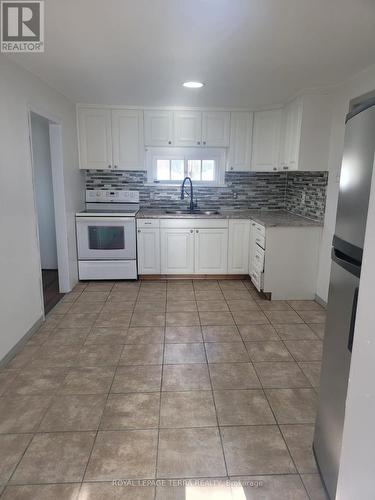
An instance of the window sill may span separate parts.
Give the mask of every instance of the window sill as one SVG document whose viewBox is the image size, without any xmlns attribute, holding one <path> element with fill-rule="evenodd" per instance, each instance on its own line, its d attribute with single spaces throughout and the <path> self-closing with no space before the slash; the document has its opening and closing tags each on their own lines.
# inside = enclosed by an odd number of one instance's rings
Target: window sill
<svg viewBox="0 0 375 500">
<path fill-rule="evenodd" d="M 181 182 L 177 183 L 172 183 L 168 184 L 155 182 L 146 182 L 143 186 L 150 187 L 167 188 L 176 187 L 181 188 Z M 212 183 L 208 184 L 195 182 L 193 180 L 193 188 L 205 187 L 218 188 L 223 188 L 227 187 L 227 184 Z"/>
</svg>

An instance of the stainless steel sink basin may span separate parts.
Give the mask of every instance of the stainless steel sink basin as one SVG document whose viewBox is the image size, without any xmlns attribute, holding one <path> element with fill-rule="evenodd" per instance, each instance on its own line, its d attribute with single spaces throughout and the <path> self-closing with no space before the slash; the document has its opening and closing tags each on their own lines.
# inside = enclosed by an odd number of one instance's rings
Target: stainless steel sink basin
<svg viewBox="0 0 375 500">
<path fill-rule="evenodd" d="M 165 212 L 166 214 L 177 215 L 202 215 L 209 216 L 216 215 L 220 215 L 220 212 L 216 210 L 205 210 L 207 211 L 201 210 L 195 210 L 192 212 L 184 210 L 166 210 Z"/>
</svg>

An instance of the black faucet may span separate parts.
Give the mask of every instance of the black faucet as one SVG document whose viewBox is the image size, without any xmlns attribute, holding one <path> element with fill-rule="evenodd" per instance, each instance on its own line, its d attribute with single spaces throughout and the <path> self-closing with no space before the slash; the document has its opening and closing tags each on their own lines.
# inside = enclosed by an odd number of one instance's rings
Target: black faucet
<svg viewBox="0 0 375 500">
<path fill-rule="evenodd" d="M 181 200 L 183 200 L 186 194 L 190 196 L 190 204 L 189 209 L 192 213 L 197 206 L 197 202 L 194 203 L 193 189 L 193 185 L 192 181 L 190 177 L 185 177 L 182 183 L 181 188 Z M 185 184 L 186 180 L 190 182 L 190 194 L 185 188 Z"/>
</svg>

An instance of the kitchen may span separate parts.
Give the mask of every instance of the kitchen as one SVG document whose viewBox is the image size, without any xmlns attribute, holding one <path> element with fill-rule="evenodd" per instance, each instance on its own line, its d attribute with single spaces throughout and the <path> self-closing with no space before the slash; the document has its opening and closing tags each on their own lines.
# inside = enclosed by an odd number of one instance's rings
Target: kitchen
<svg viewBox="0 0 375 500">
<path fill-rule="evenodd" d="M 195 0 L 184 5 L 180 2 L 145 2 L 109 2 L 104 14 L 98 2 L 91 2 L 91 26 L 84 22 L 86 4 L 48 2 L 44 54 L 0 54 L 1 105 L 3 234 L 9 235 L 1 243 L 0 393 L 0 498 L 119 498 L 159 499 L 199 498 L 372 499 L 373 341 L 371 335 L 372 315 L 373 191 L 371 185 L 373 154 L 373 92 L 375 88 L 373 25 L 375 10 L 368 2 L 312 6 L 307 2 L 238 2 Z M 43 264 L 43 216 L 54 215 L 55 263 Z M 36 172 L 48 166 L 48 195 L 54 206 L 43 212 Z M 47 308 L 43 280 L 46 270 L 58 275 L 57 291 Z M 33 119 L 45 130 L 43 153 L 32 128 Z M 95 32 L 105 16 L 107 38 L 98 41 Z M 66 23 L 66 34 L 53 28 L 52 19 Z"/>
</svg>

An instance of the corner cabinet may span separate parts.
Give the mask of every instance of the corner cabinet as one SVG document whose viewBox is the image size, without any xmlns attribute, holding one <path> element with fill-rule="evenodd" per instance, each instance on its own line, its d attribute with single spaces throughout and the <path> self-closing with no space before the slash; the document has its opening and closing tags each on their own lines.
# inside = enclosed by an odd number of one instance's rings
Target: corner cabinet
<svg viewBox="0 0 375 500">
<path fill-rule="evenodd" d="M 279 168 L 280 142 L 281 134 L 282 112 L 281 108 L 276 110 L 269 110 L 254 113 L 253 138 L 252 158 L 251 167 L 252 171 L 277 171 Z"/>
<path fill-rule="evenodd" d="M 147 275 L 157 275 L 161 273 L 160 256 L 160 238 L 159 219 L 139 219 L 137 222 L 137 252 L 138 274 Z"/>
<path fill-rule="evenodd" d="M 120 109 L 112 109 L 89 107 L 78 107 L 77 111 L 80 169 L 114 170 L 144 170 L 143 154 L 144 150 L 143 131 L 143 111 Z"/>
</svg>

